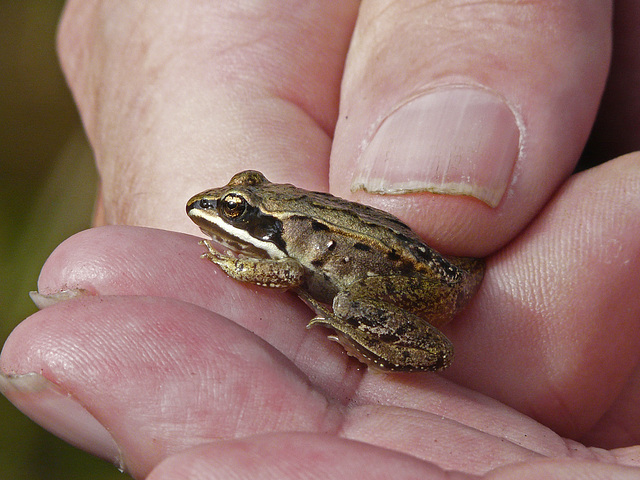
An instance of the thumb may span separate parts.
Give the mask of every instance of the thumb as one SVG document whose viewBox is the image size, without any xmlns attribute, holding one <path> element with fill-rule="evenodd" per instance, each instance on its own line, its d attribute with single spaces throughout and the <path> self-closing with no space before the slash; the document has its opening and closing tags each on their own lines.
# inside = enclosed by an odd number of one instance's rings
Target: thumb
<svg viewBox="0 0 640 480">
<path fill-rule="evenodd" d="M 573 169 L 591 129 L 606 78 L 610 52 L 611 5 L 606 2 L 429 2 L 415 0 L 406 2 L 363 2 L 361 7 L 345 69 L 341 95 L 341 111 L 334 138 L 331 162 L 331 188 L 334 193 L 351 196 L 394 212 L 408 222 L 432 244 L 448 253 L 486 255 L 512 239 L 535 215 Z M 412 195 L 410 202 L 401 194 L 428 192 L 446 195 Z"/>
</svg>

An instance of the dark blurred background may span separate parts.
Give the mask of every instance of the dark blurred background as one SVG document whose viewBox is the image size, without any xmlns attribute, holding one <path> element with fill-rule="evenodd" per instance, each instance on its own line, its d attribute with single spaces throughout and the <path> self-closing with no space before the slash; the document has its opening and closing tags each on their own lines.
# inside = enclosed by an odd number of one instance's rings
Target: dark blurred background
<svg viewBox="0 0 640 480">
<path fill-rule="evenodd" d="M 55 50 L 56 27 L 64 4 L 62 0 L 39 1 L 31 0 L 1 0 L 0 5 L 0 181 L 0 344 L 4 344 L 13 327 L 36 310 L 28 296 L 28 290 L 35 290 L 40 268 L 53 249 L 67 237 L 90 226 L 97 177 L 91 154 L 74 105 L 59 68 Z M 64 443 L 37 426 L 0 395 L 0 480 L 77 479 L 128 479 L 127 475 L 121 473 L 113 466 Z"/>
</svg>

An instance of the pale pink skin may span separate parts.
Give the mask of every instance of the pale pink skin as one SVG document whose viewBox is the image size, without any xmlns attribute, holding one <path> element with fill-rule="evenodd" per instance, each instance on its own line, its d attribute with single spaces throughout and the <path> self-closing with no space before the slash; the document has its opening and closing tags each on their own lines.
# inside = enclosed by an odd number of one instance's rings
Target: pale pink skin
<svg viewBox="0 0 640 480">
<path fill-rule="evenodd" d="M 493 48 L 479 47 L 472 28 L 466 32 L 435 28 L 426 32 L 421 49 L 455 50 L 448 70 L 472 77 L 518 101 L 530 150 L 517 164 L 518 179 L 496 209 L 469 198 L 430 195 L 354 197 L 396 213 L 435 246 L 452 254 L 488 256 L 486 276 L 478 296 L 446 330 L 456 348 L 456 362 L 442 375 L 372 373 L 327 339 L 325 330 L 303 328 L 313 314 L 293 295 L 237 283 L 201 257 L 196 237 L 170 231 L 123 226 L 92 229 L 66 240 L 46 262 L 37 286 L 42 294 L 82 288 L 84 295 L 46 308 L 24 321 L 5 343 L 0 362 L 3 374 L 39 373 L 51 383 L 22 379 L 37 391 L 28 392 L 4 379 L 0 387 L 24 411 L 64 438 L 98 455 L 120 462 L 137 478 L 160 479 L 305 478 L 637 478 L 640 461 L 640 177 L 640 154 L 633 153 L 568 178 L 591 127 L 608 67 L 608 44 L 610 5 L 562 1 L 563 8 L 529 2 L 528 18 L 542 11 L 558 37 L 541 38 L 538 23 L 512 18 L 520 37 L 514 41 L 508 28 L 481 31 Z M 439 19 L 465 13 L 442 1 L 400 12 L 363 3 L 353 49 L 345 68 L 341 104 L 337 97 L 346 50 L 357 14 L 358 2 L 269 2 L 252 17 L 233 13 L 235 2 L 206 5 L 195 2 L 104 2 L 79 0 L 69 2 L 60 32 L 60 55 L 97 157 L 103 181 L 100 223 L 126 223 L 197 233 L 184 213 L 184 203 L 193 193 L 226 183 L 233 173 L 251 166 L 271 178 L 352 198 L 345 181 L 370 120 L 364 118 L 394 92 L 377 90 L 387 83 L 361 80 L 398 71 L 403 62 L 427 79 L 441 76 L 392 49 L 371 49 L 374 34 L 400 42 L 402 34 L 393 30 L 437 6 Z M 636 126 L 603 121 L 601 135 L 626 152 L 638 148 Z M 639 110 L 617 85 L 604 101 L 611 121 Z M 525 88 L 513 59 L 513 50 L 540 76 Z M 612 78 L 637 75 L 638 58 L 622 55 Z M 620 2 L 621 20 L 640 25 L 640 15 L 634 2 Z M 299 53 L 295 66 L 283 58 L 274 71 L 277 55 L 292 50 Z M 336 126 L 338 107 L 353 120 Z M 232 32 L 247 40 L 240 45 L 227 45 Z M 570 103 L 556 100 L 561 91 L 575 92 Z"/>
</svg>

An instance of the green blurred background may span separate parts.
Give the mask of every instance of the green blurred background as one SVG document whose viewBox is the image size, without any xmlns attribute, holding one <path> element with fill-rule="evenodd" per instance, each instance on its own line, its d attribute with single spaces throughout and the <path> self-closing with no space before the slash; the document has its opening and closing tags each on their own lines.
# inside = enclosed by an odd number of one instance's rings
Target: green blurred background
<svg viewBox="0 0 640 480">
<path fill-rule="evenodd" d="M 74 105 L 59 68 L 55 50 L 55 33 L 64 1 L 2 0 L 0 4 L 0 176 L 0 344 L 4 343 L 11 330 L 23 319 L 36 310 L 26 293 L 35 289 L 40 267 L 54 248 L 73 233 L 89 227 L 97 178 L 91 154 Z M 49 479 L 126 479 L 130 477 L 117 471 L 115 467 L 66 444 L 37 426 L 0 395 L 0 479 L 28 480 Z"/>
</svg>

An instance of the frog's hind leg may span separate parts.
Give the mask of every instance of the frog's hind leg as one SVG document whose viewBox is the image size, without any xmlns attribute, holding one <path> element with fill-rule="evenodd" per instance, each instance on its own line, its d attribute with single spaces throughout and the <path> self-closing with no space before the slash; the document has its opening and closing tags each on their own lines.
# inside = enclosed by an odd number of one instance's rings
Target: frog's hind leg
<svg viewBox="0 0 640 480">
<path fill-rule="evenodd" d="M 449 322 L 460 309 L 460 298 L 462 290 L 458 284 L 452 284 L 422 276 L 413 276 L 394 275 L 390 276 L 374 276 L 365 278 L 356 282 L 349 287 L 349 297 L 355 300 L 368 299 L 381 302 L 392 307 L 410 312 L 425 320 L 432 326 L 439 327 Z"/>
<path fill-rule="evenodd" d="M 369 299 L 357 300 L 349 299 L 347 294 L 339 294 L 334 301 L 334 312 L 326 317 L 316 317 L 309 323 L 308 327 L 319 325 L 333 329 L 337 333 L 332 339 L 338 341 L 352 356 L 377 369 L 391 371 L 431 371 L 443 369 L 450 365 L 453 358 L 453 345 L 443 333 L 418 316 L 405 310 L 390 309 L 388 304 Z"/>
<path fill-rule="evenodd" d="M 431 371 L 445 369 L 453 360 L 453 345 L 441 331 L 416 312 L 429 314 L 425 316 L 441 324 L 454 313 L 452 297 L 455 293 L 443 288 L 441 283 L 418 277 L 369 277 L 351 285 L 348 291 L 340 292 L 333 300 L 333 309 L 318 302 L 302 291 L 296 293 L 315 310 L 317 316 L 308 323 L 307 328 L 318 325 L 332 329 L 336 334 L 328 338 L 339 342 L 349 354 L 377 369 L 391 371 Z"/>
</svg>

